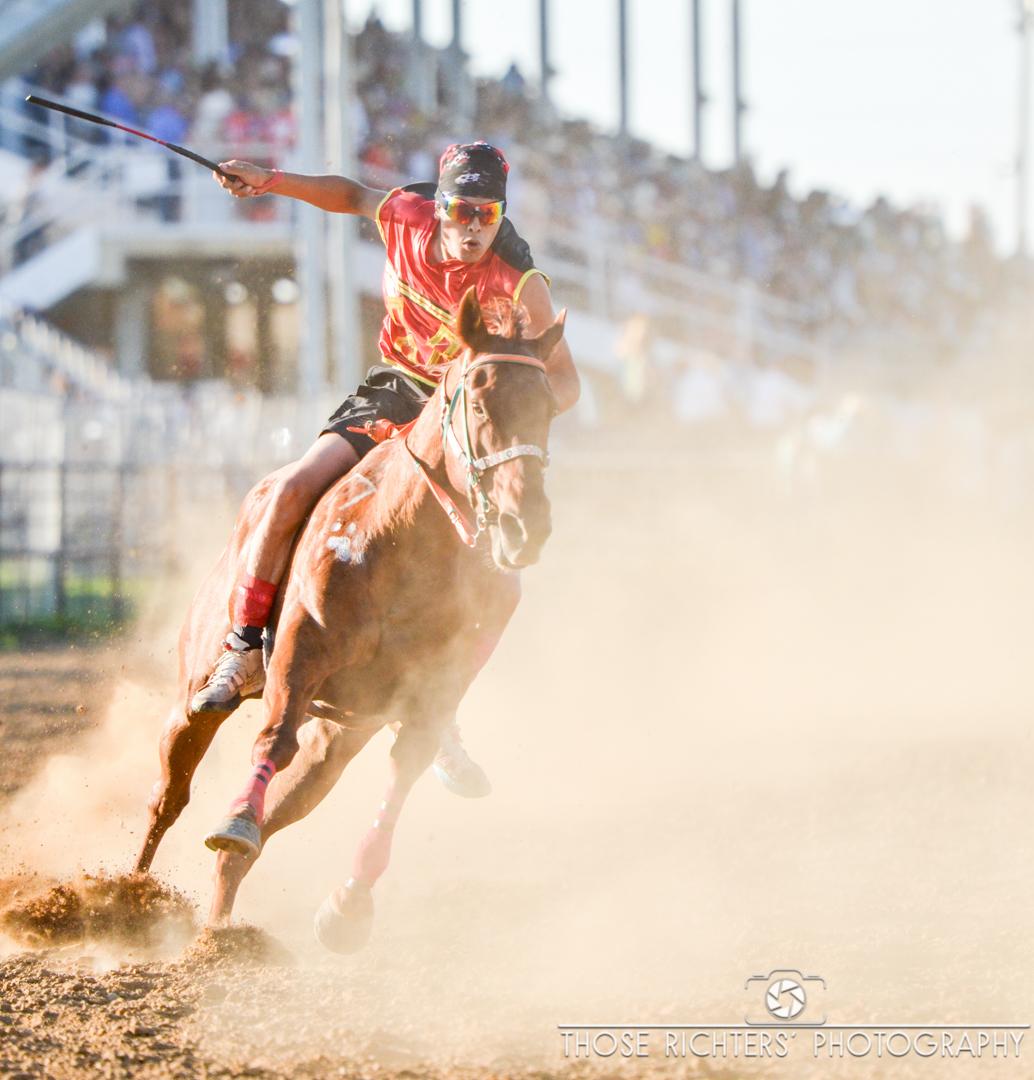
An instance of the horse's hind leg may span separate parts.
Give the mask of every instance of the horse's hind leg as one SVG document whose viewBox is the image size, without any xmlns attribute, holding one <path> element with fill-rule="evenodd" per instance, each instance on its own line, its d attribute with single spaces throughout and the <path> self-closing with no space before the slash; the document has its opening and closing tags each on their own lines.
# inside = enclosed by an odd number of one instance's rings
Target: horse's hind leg
<svg viewBox="0 0 1034 1080">
<path fill-rule="evenodd" d="M 144 841 L 135 864 L 136 872 L 145 872 L 149 869 L 160 841 L 188 804 L 192 777 L 219 727 L 228 714 L 190 714 L 178 705 L 169 714 L 161 735 L 159 747 L 161 775 L 154 787 L 149 804 L 149 821 Z"/>
<path fill-rule="evenodd" d="M 317 939 L 332 952 L 346 953 L 356 951 L 366 943 L 372 926 L 373 912 L 372 887 L 389 865 L 393 833 L 405 801 L 416 781 L 432 762 L 439 746 L 440 734 L 437 729 L 411 725 L 403 725 L 391 751 L 391 779 L 377 816 L 361 842 L 354 859 L 351 878 L 345 885 L 336 889 L 326 898 L 315 916 L 314 928 Z"/>
<path fill-rule="evenodd" d="M 268 804 L 261 829 L 261 841 L 263 846 L 273 834 L 308 815 L 331 790 L 347 765 L 373 735 L 374 729 L 359 731 L 346 730 L 328 719 L 309 719 L 298 731 L 299 749 L 291 764 L 271 785 Z M 209 919 L 209 925 L 224 925 L 229 921 L 239 886 L 259 856 L 224 850 L 219 852 L 216 865 L 215 888 Z"/>
</svg>

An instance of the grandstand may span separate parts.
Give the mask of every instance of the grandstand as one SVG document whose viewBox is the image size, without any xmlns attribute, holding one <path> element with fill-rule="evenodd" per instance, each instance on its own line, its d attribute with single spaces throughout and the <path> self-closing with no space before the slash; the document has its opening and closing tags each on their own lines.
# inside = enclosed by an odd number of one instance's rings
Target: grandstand
<svg viewBox="0 0 1034 1080">
<path fill-rule="evenodd" d="M 0 176 L 8 196 L 0 222 L 0 389 L 10 421 L 0 432 L 0 459 L 6 480 L 0 547 L 54 563 L 64 527 L 29 529 L 10 482 L 15 468 L 66 468 L 79 436 L 47 437 L 79 409 L 104 418 L 106 464 L 115 469 L 200 460 L 240 476 L 298 453 L 326 406 L 348 391 L 375 356 L 383 252 L 372 229 L 312 213 L 276 196 L 240 202 L 227 198 L 205 173 L 144 143 L 25 105 L 31 91 L 112 115 L 218 159 L 238 157 L 305 171 L 322 171 L 324 161 L 381 188 L 430 177 L 442 145 L 477 134 L 505 147 L 514 165 L 510 213 L 553 281 L 554 295 L 571 310 L 568 338 L 589 385 L 580 416 L 585 425 L 608 418 L 607 394 L 642 400 L 644 379 L 678 402 L 726 369 L 748 416 L 781 416 L 808 406 L 818 380 L 849 352 L 896 358 L 913 346 L 959 355 L 987 333 L 1015 286 L 1016 269 L 995 256 L 986 223 L 976 214 L 967 240 L 954 242 L 931 215 L 879 201 L 864 211 L 847 207 L 824 191 L 795 200 L 782 175 L 770 188 L 760 185 L 747 160 L 720 172 L 564 116 L 515 67 L 499 80 L 475 80 L 453 49 L 432 49 L 415 35 L 391 33 L 372 15 L 359 33 L 346 36 L 317 1 L 237 0 L 189 5 L 119 0 L 0 0 Z M 578 209 L 576 220 L 556 220 L 552 206 L 561 198 Z M 318 101 L 352 103 L 319 121 Z M 674 409 L 684 421 L 701 415 L 699 400 Z M 320 43 L 337 33 L 344 44 L 339 57 Z"/>
<path fill-rule="evenodd" d="M 556 116 L 514 71 L 503 81 L 474 83 L 441 50 L 423 49 L 372 20 L 351 42 L 356 166 L 363 179 L 383 186 L 427 177 L 442 144 L 475 131 L 508 146 L 516 163 L 512 213 L 574 313 L 572 333 L 583 357 L 613 363 L 614 325 L 641 311 L 653 317 L 666 341 L 702 345 L 722 355 L 753 351 L 814 356 L 866 331 L 920 329 L 957 342 L 954 312 L 983 304 L 999 283 L 986 229 L 978 220 L 967 244 L 951 244 L 936 220 L 880 203 L 856 215 L 822 192 L 795 202 L 781 178 L 770 190 L 759 187 L 748 165 L 720 174 Z M 85 29 L 68 16 L 66 41 L 6 84 L 2 112 L 8 190 L 18 190 L 0 233 L 1 296 L 9 303 L 42 312 L 83 343 L 108 354 L 121 373 L 221 378 L 247 364 L 249 380 L 265 390 L 294 388 L 297 339 L 270 341 L 270 321 L 290 288 L 272 286 L 293 273 L 296 237 L 291 206 L 277 199 L 235 207 L 200 173 L 128 139 L 101 139 L 81 124 L 22 105 L 24 90 L 40 90 L 157 130 L 218 157 L 234 156 L 313 169 L 301 156 L 299 127 L 292 100 L 290 8 L 272 1 L 229 5 L 224 27 L 195 26 L 173 5 L 106 5 L 124 12 L 97 22 L 98 4 L 50 5 L 79 11 Z M 204 305 L 205 345 L 200 356 L 170 361 L 153 310 L 163 282 L 173 278 Z M 370 301 L 360 336 L 368 355 L 320 373 L 316 382 L 347 386 L 371 359 L 380 262 L 373 236 L 366 236 L 353 269 L 359 293 Z M 247 347 L 228 343 L 222 329 L 245 291 L 253 309 Z M 579 222 L 557 223 L 549 215 L 551 197 L 566 192 L 582 210 Z M 426 52 L 438 100 L 429 108 L 413 75 Z"/>
</svg>

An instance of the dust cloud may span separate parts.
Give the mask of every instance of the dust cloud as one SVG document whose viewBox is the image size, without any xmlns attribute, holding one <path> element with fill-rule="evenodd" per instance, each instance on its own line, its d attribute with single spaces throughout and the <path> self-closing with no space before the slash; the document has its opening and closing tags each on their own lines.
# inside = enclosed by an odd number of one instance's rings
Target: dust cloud
<svg viewBox="0 0 1034 1080">
<path fill-rule="evenodd" d="M 759 1003 L 743 991 L 747 978 L 785 967 L 825 979 L 820 1011 L 837 1023 L 1028 1023 L 1033 1021 L 1034 797 L 1031 503 L 997 465 L 999 384 L 984 379 L 987 452 L 960 452 L 951 417 L 903 447 L 887 421 L 885 385 L 853 389 L 851 433 L 831 452 L 810 449 L 806 427 L 778 438 L 668 432 L 652 442 L 632 431 L 593 439 L 560 430 L 550 486 L 556 528 L 540 565 L 524 573 L 524 599 L 501 645 L 459 712 L 466 745 L 494 782 L 491 798 L 464 802 L 427 775 L 415 789 L 397 831 L 392 866 L 375 890 L 377 913 L 372 943 L 357 957 L 329 957 L 312 941 L 311 916 L 328 890 L 343 881 L 387 782 L 388 733 L 377 735 L 311 817 L 276 837 L 240 890 L 237 917 L 263 928 L 292 952 L 297 963 L 256 979 L 251 996 L 213 1004 L 196 1023 L 210 1048 L 244 1045 L 259 1064 L 326 1052 L 484 1062 L 561 1063 L 558 1024 L 736 1024 Z M 105 722 L 70 755 L 53 758 L 5 810 L 3 860 L 52 876 L 127 869 L 139 843 L 174 666 L 174 626 L 140 632 Z M 154 873 L 206 906 L 213 860 L 200 839 L 242 784 L 261 712 L 251 703 L 228 721 L 197 775 L 192 802 L 159 851 Z M 862 1060 L 811 1065 L 817 1076 L 912 1076 L 920 1062 Z M 939 1064 L 952 1076 L 1029 1077 L 1030 1060 Z M 925 402 L 956 400 L 961 387 L 935 372 L 908 392 Z M 202 569 L 192 565 L 162 607 L 178 618 Z M 777 1062 L 738 1061 L 736 1075 L 771 1075 Z"/>
</svg>

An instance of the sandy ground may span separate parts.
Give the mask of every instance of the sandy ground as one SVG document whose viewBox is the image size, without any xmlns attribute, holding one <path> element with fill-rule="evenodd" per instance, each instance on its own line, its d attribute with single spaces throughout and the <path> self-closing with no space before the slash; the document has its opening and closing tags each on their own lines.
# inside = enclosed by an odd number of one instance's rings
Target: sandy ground
<svg viewBox="0 0 1034 1080">
<path fill-rule="evenodd" d="M 232 938 L 169 936 L 145 948 L 104 938 L 35 950 L 10 939 L 0 970 L 0 1076 L 489 1076 L 662 1075 L 909 1077 L 1034 1077 L 1034 1043 L 1017 1060 L 813 1059 L 803 1036 L 787 1060 L 666 1059 L 655 1043 L 647 1059 L 564 1060 L 560 1024 L 737 1024 L 763 1006 L 749 977 L 785 967 L 825 979 L 805 1014 L 844 1024 L 1027 1024 L 1034 1021 L 1034 813 L 1031 667 L 1034 591 L 1029 512 L 982 489 L 954 490 L 941 472 L 841 464 L 814 483 L 789 482 L 765 448 L 660 458 L 649 472 L 597 457 L 560 459 L 552 479 L 556 530 L 541 564 L 525 574 L 525 598 L 507 636 L 460 711 L 466 742 L 495 782 L 491 798 L 466 803 L 425 776 L 403 814 L 391 869 L 377 887 L 377 923 L 367 950 L 349 959 L 322 953 L 311 937 L 311 915 L 327 891 L 342 880 L 386 780 L 387 735 L 374 740 L 312 817 L 275 839 L 243 887 L 237 913 L 251 927 Z M 43 881 L 126 868 L 139 841 L 167 688 L 172 629 L 150 620 L 115 651 L 3 657 L 3 788 L 0 865 Z M 212 859 L 199 840 L 242 781 L 259 710 L 249 705 L 227 724 L 198 775 L 193 801 L 159 853 L 155 873 L 204 910 Z M 175 583 L 175 611 L 192 583 Z"/>
</svg>

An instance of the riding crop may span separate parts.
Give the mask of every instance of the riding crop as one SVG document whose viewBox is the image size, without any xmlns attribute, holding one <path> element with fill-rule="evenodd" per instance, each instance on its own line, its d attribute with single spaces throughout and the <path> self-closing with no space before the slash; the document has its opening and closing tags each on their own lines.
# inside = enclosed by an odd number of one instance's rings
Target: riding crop
<svg viewBox="0 0 1034 1080">
<path fill-rule="evenodd" d="M 124 125 L 101 116 L 30 94 L 25 98 L 26 102 L 66 114 L 75 118 L 100 125 L 107 126 L 156 143 L 211 170 L 228 179 L 235 179 L 224 172 L 217 164 L 190 150 L 147 133 Z"/>
</svg>

